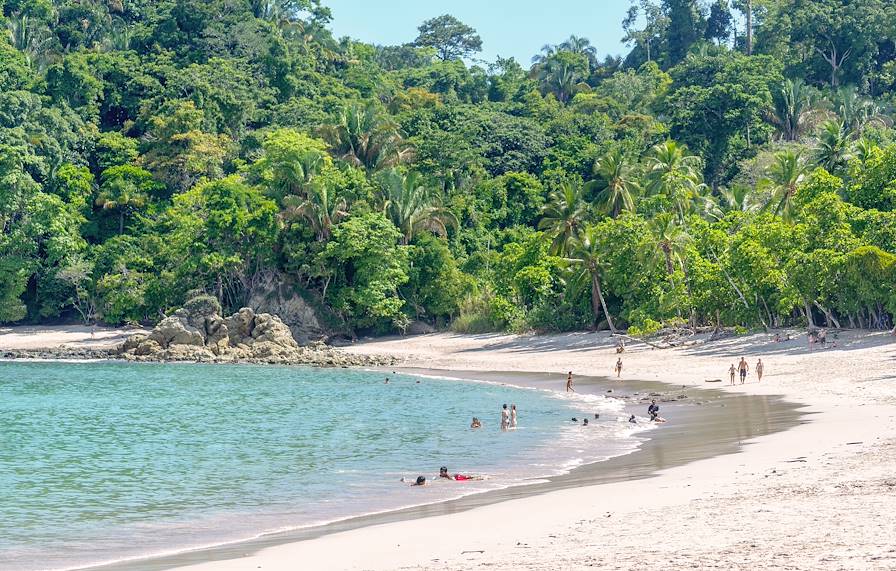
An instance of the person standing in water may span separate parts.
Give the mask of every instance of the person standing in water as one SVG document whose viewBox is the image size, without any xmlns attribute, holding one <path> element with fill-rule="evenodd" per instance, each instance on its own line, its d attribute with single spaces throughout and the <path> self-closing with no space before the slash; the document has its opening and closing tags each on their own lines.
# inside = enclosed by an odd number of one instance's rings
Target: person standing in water
<svg viewBox="0 0 896 571">
<path fill-rule="evenodd" d="M 621 375 L 622 370 L 623 366 L 622 359 L 620 356 L 617 361 L 614 370 L 617 374 L 618 379 Z"/>
<path fill-rule="evenodd" d="M 761 357 L 757 362 L 755 369 L 757 375 L 758 381 L 759 382 L 761 382 L 764 370 L 764 365 L 761 360 Z"/>
<path fill-rule="evenodd" d="M 740 384 L 744 384 L 749 368 L 745 358 L 742 357 L 739 363 L 738 367 L 740 374 Z"/>
<path fill-rule="evenodd" d="M 516 405 L 512 403 L 510 413 L 510 422 L 509 427 L 513 429 L 517 428 L 517 414 Z"/>
<path fill-rule="evenodd" d="M 566 392 L 576 392 L 573 388 L 573 379 L 571 370 L 568 374 L 566 385 Z"/>
<path fill-rule="evenodd" d="M 505 403 L 503 406 L 501 414 L 501 429 L 506 431 L 509 425 L 509 413 L 507 404 Z"/>
<path fill-rule="evenodd" d="M 734 364 L 735 363 L 732 363 L 729 369 L 730 381 L 730 385 L 734 386 L 735 382 L 736 368 Z"/>
</svg>

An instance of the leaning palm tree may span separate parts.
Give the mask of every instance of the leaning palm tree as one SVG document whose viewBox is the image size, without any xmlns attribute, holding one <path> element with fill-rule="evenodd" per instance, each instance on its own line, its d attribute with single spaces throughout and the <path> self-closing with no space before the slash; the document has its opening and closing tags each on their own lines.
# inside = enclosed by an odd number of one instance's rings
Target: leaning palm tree
<svg viewBox="0 0 896 571">
<path fill-rule="evenodd" d="M 332 227 L 348 215 L 348 204 L 346 200 L 336 194 L 336 190 L 326 183 L 315 180 L 311 185 L 306 199 L 293 195 L 283 198 L 284 210 L 282 214 L 284 218 L 299 218 L 307 221 L 314 231 L 318 241 L 324 242 L 329 240 L 332 234 Z"/>
<path fill-rule="evenodd" d="M 774 214 L 779 215 L 786 220 L 791 219 L 793 212 L 793 200 L 798 188 L 808 173 L 809 169 L 801 154 L 789 150 L 776 153 L 773 163 L 768 168 L 765 178 L 760 181 L 759 187 L 769 192 L 769 198 L 762 210 L 771 209 Z"/>
<path fill-rule="evenodd" d="M 544 230 L 552 242 L 550 249 L 552 254 L 565 253 L 571 241 L 579 232 L 585 218 L 587 209 L 583 197 L 583 186 L 567 182 L 562 184 L 559 189 L 551 192 L 548 197 L 548 201 L 542 209 L 542 217 L 539 223 L 539 229 Z"/>
<path fill-rule="evenodd" d="M 586 186 L 586 190 L 597 190 L 595 201 L 596 205 L 605 213 L 616 219 L 622 211 L 634 211 L 634 197 L 640 189 L 631 163 L 621 150 L 617 149 L 597 160 L 594 171 L 600 179 L 589 182 Z"/>
<path fill-rule="evenodd" d="M 335 124 L 323 127 L 320 132 L 336 156 L 356 166 L 362 166 L 370 173 L 395 166 L 409 159 L 411 152 L 409 147 L 398 133 L 397 126 L 381 114 L 374 104 L 365 105 L 354 103 L 342 109 Z"/>
<path fill-rule="evenodd" d="M 383 201 L 383 212 L 402 233 L 402 243 L 406 245 L 416 236 L 424 231 L 429 231 L 444 237 L 447 233 L 448 227 L 457 227 L 458 223 L 456 216 L 447 208 L 442 206 L 433 187 L 429 185 L 417 172 L 403 174 L 395 168 L 382 173 L 379 177 Z"/>
<path fill-rule="evenodd" d="M 774 98 L 774 108 L 767 116 L 768 121 L 775 126 L 784 141 L 798 141 L 801 136 L 811 125 L 820 112 L 816 105 L 818 98 L 816 90 L 801 80 L 786 79 L 779 87 Z"/>
<path fill-rule="evenodd" d="M 819 134 L 814 156 L 815 163 L 835 175 L 843 170 L 851 157 L 851 143 L 849 135 L 843 123 L 829 120 L 822 124 Z"/>
<path fill-rule="evenodd" d="M 608 310 L 602 287 L 602 279 L 604 267 L 604 252 L 599 241 L 600 236 L 596 227 L 590 226 L 574 236 L 568 243 L 568 255 L 564 259 L 574 270 L 573 278 L 569 282 L 570 291 L 580 291 L 587 283 L 590 288 L 592 310 L 594 317 L 593 325 L 597 326 L 602 310 L 611 332 L 616 333 L 612 317 Z"/>
<path fill-rule="evenodd" d="M 695 202 L 703 193 L 704 188 L 701 171 L 702 161 L 698 156 L 690 154 L 685 146 L 679 144 L 674 141 L 669 140 L 653 147 L 645 160 L 646 170 L 646 189 L 651 194 L 665 196 L 678 214 L 679 220 L 683 220 L 691 210 Z"/>
</svg>

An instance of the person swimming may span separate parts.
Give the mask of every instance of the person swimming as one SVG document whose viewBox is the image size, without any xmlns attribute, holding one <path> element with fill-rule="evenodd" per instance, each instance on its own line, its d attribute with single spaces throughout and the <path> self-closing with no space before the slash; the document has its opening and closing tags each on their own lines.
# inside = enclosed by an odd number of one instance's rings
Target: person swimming
<svg viewBox="0 0 896 571">
<path fill-rule="evenodd" d="M 457 481 L 465 481 L 480 480 L 485 479 L 481 476 L 471 475 L 465 474 L 461 474 L 457 473 L 453 475 L 449 474 L 447 467 L 444 466 L 440 468 L 439 475 L 439 479 L 447 479 Z"/>
<path fill-rule="evenodd" d="M 473 417 L 470 428 L 472 429 L 476 429 L 481 428 L 481 422 L 477 417 Z"/>
<path fill-rule="evenodd" d="M 597 420 L 600 418 L 600 414 L 599 413 L 595 413 L 594 415 L 594 419 Z"/>
<path fill-rule="evenodd" d="M 589 421 L 586 417 L 583 421 L 583 426 L 587 426 L 589 425 Z"/>
<path fill-rule="evenodd" d="M 629 419 L 628 422 L 633 424 L 638 423 L 634 414 L 632 414 Z"/>
<path fill-rule="evenodd" d="M 414 486 L 426 486 L 427 484 L 426 478 L 423 476 L 418 476 L 414 482 L 409 485 Z M 405 482 L 407 481 L 403 478 L 402 477 L 401 482 Z"/>
<path fill-rule="evenodd" d="M 578 419 L 576 417 L 572 417 L 571 420 L 573 422 L 578 422 Z"/>
</svg>

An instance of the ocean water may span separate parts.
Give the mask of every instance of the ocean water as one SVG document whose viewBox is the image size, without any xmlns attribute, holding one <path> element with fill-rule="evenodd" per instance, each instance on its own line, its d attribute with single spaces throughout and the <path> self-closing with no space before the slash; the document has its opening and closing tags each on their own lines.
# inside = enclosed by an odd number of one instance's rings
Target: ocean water
<svg viewBox="0 0 896 571">
<path fill-rule="evenodd" d="M 262 534 L 301 528 L 359 515 L 436 502 L 493 489 L 530 483 L 580 465 L 632 451 L 638 444 L 637 429 L 617 419 L 622 402 L 600 396 L 570 396 L 497 384 L 395 374 L 386 385 L 382 373 L 356 370 L 289 367 L 168 364 L 0 362 L 0 570 L 62 569 L 164 554 L 253 538 Z M 443 464 L 451 471 L 485 476 L 485 480 L 468 482 L 434 481 L 432 486 L 410 487 L 399 480 L 423 475 L 432 480 Z M 502 403 L 518 405 L 519 429 L 503 432 L 499 428 Z M 599 412 L 604 419 L 587 428 L 571 423 L 569 418 Z M 484 421 L 482 430 L 468 428 L 473 415 Z"/>
</svg>

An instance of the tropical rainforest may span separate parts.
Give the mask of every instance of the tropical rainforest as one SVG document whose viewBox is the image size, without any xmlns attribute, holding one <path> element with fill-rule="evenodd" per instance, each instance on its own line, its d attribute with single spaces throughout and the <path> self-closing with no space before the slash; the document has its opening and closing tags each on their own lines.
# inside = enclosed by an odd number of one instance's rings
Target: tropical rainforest
<svg viewBox="0 0 896 571">
<path fill-rule="evenodd" d="M 474 29 L 449 14 L 421 22 L 416 40 L 406 45 L 373 45 L 331 35 L 331 13 L 320 0 L 0 0 L 0 322 L 154 322 L 197 294 L 213 295 L 229 310 L 276 283 L 296 291 L 337 329 L 354 334 L 400 332 L 416 322 L 463 332 L 610 329 L 645 335 L 668 325 L 753 328 L 788 326 L 891 328 L 896 307 L 896 144 L 891 111 L 896 100 L 896 2 L 886 0 L 634 0 L 619 32 L 631 50 L 623 56 L 601 56 L 584 36 L 545 46 L 530 62 L 479 60 L 482 40 Z"/>
</svg>

